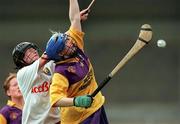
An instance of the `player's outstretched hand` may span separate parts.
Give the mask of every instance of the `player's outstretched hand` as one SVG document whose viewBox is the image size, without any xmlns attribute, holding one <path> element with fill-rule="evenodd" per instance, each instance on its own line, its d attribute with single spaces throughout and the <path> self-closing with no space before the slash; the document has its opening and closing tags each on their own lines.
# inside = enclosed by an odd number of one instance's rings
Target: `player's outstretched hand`
<svg viewBox="0 0 180 124">
<path fill-rule="evenodd" d="M 92 97 L 89 95 L 86 95 L 82 96 L 78 96 L 74 98 L 73 103 L 74 101 L 74 106 L 79 107 L 86 107 L 86 108 L 91 106 L 91 105 L 93 101 Z"/>
<path fill-rule="evenodd" d="M 87 20 L 90 10 L 91 9 L 85 9 L 80 12 L 80 17 L 82 22 Z"/>
</svg>

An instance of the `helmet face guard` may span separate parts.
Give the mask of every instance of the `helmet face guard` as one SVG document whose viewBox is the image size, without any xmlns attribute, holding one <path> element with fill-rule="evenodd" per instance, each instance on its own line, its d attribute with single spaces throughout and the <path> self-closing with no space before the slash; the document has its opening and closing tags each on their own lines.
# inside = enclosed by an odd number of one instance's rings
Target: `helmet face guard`
<svg viewBox="0 0 180 124">
<path fill-rule="evenodd" d="M 12 53 L 14 64 L 15 64 L 17 69 L 19 69 L 30 64 L 27 63 L 23 60 L 26 50 L 30 48 L 33 48 L 38 51 L 39 49 L 35 44 L 28 42 L 22 42 L 18 44 L 14 49 Z"/>
<path fill-rule="evenodd" d="M 67 34 L 66 39 L 64 43 L 64 47 L 62 51 L 60 52 L 60 56 L 64 58 L 64 59 L 67 58 L 74 57 L 76 54 L 77 50 L 77 46 L 74 39 L 70 36 L 68 36 Z"/>
</svg>

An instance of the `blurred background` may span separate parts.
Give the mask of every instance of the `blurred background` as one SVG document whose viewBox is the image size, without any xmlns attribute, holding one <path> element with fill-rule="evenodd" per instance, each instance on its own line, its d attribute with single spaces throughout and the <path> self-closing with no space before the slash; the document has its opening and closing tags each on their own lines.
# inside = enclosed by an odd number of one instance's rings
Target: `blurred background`
<svg viewBox="0 0 180 124">
<path fill-rule="evenodd" d="M 87 21 L 82 23 L 85 34 L 85 49 L 90 58 L 92 63 L 93 63 L 97 81 L 100 82 L 107 76 L 133 45 L 138 37 L 141 25 L 147 23 L 151 25 L 153 29 L 153 38 L 150 44 L 146 46 L 121 70 L 118 72 L 102 91 L 106 98 L 105 106 L 110 124 L 180 124 L 180 38 L 180 1 L 178 0 L 97 0 L 93 6 Z M 0 0 L 0 68 L 0 83 L 0 107 L 6 104 L 8 98 L 7 98 L 2 87 L 5 79 L 9 72 L 15 72 L 11 54 L 14 46 L 21 41 L 31 41 L 39 45 L 42 50 L 44 50 L 46 43 L 51 35 L 50 30 L 59 31 L 63 32 L 69 29 L 70 24 L 68 14 L 68 0 Z M 167 46 L 164 48 L 159 48 L 156 44 L 158 39 L 162 39 L 167 42 Z M 87 7 L 91 0 L 79 0 L 81 10 Z"/>
</svg>

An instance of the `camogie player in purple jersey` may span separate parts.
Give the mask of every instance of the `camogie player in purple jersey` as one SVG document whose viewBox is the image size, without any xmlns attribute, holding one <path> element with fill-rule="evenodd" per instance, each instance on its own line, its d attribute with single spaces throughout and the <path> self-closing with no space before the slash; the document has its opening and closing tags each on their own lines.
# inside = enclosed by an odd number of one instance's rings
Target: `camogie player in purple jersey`
<svg viewBox="0 0 180 124">
<path fill-rule="evenodd" d="M 93 98 L 90 96 L 97 87 L 97 83 L 94 74 L 93 68 L 90 61 L 88 57 L 84 52 L 84 40 L 83 42 L 84 33 L 81 28 L 81 25 L 79 13 L 79 6 L 77 0 L 69 0 L 70 3 L 69 8 L 69 14 L 71 25 L 69 29 L 66 33 L 61 33 L 55 32 L 49 40 L 46 47 L 46 53 L 49 59 L 56 61 L 55 71 L 52 79 L 52 83 L 50 87 L 50 95 L 51 105 L 55 107 L 61 106 L 61 124 L 108 124 L 108 122 L 105 111 L 103 106 L 105 99 L 101 92 L 100 92 Z"/>
<path fill-rule="evenodd" d="M 6 79 L 4 83 L 4 88 L 5 92 L 10 99 L 8 100 L 7 105 L 5 105 L 2 109 L 1 107 L 0 114 L 0 124 L 21 124 L 22 115 L 22 111 L 23 105 L 24 104 L 23 97 L 18 86 L 17 80 L 16 77 L 16 73 L 10 73 L 8 77 Z"/>
</svg>

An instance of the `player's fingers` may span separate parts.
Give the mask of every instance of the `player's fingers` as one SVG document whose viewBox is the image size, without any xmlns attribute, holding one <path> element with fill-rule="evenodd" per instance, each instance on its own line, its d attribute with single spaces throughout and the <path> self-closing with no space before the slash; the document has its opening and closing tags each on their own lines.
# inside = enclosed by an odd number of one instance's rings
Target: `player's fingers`
<svg viewBox="0 0 180 124">
<path fill-rule="evenodd" d="M 81 15 L 88 14 L 90 11 L 90 9 L 86 9 L 81 11 Z"/>
<path fill-rule="evenodd" d="M 88 13 L 92 10 L 89 9 L 87 9 L 86 13 Z"/>
</svg>

